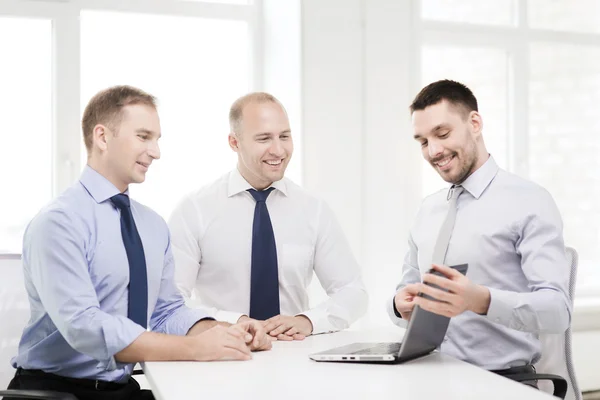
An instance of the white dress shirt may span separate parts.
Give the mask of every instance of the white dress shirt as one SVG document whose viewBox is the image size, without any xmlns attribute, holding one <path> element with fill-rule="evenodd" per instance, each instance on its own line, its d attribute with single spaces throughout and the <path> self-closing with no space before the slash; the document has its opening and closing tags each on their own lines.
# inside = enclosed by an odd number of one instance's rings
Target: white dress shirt
<svg viewBox="0 0 600 400">
<path fill-rule="evenodd" d="M 540 186 L 500 169 L 491 157 L 463 183 L 464 190 L 457 200 L 457 215 L 446 258 L 446 265 L 468 264 L 467 276 L 473 282 L 487 287 L 492 295 L 487 315 L 481 315 L 468 311 L 452 319 L 440 351 L 487 369 L 501 369 L 538 362 L 541 349 L 538 333 L 563 333 L 569 325 L 571 312 L 567 291 L 570 272 L 562 234 L 563 226 L 559 212 L 550 194 Z M 448 209 L 447 190 L 443 190 L 425 198 L 410 233 L 409 249 L 404 262 L 399 290 L 407 284 L 421 281 L 421 276 L 431 268 L 432 253 L 438 233 Z M 387 308 L 393 322 L 402 326 L 403 320 L 397 317 L 391 301 Z"/>
<path fill-rule="evenodd" d="M 344 329 L 366 312 L 368 299 L 357 262 L 332 212 L 324 202 L 315 198 L 288 179 L 285 178 L 272 184 L 273 190 L 266 202 L 273 228 L 277 250 L 280 302 L 281 315 L 305 315 L 313 323 L 313 334 Z M 248 191 L 252 186 L 235 169 L 212 184 L 185 197 L 172 214 L 169 224 L 176 267 L 175 278 L 178 287 L 190 306 L 209 310 L 219 320 L 235 323 L 241 316 L 249 314 L 250 298 L 252 231 L 255 201 Z M 313 269 L 330 299 L 309 310 L 308 287 L 313 275 Z"/>
</svg>

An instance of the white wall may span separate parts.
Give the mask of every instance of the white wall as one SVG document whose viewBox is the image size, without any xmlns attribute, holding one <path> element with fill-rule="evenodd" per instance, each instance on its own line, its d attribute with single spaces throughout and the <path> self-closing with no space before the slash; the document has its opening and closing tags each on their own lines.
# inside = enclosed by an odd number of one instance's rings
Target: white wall
<svg viewBox="0 0 600 400">
<path fill-rule="evenodd" d="M 304 0 L 302 4 L 302 131 L 304 154 L 304 186 L 323 197 L 335 211 L 363 268 L 371 296 L 370 316 L 376 323 L 385 320 L 383 304 L 388 300 L 399 277 L 400 263 L 406 248 L 406 235 L 420 198 L 420 175 L 409 176 L 402 172 L 414 165 L 419 153 L 409 133 L 409 116 L 407 108 L 412 94 L 407 57 L 411 50 L 409 31 L 409 3 L 390 0 Z"/>
<path fill-rule="evenodd" d="M 362 257 L 363 162 L 363 127 L 364 121 L 363 84 L 364 68 L 361 0 L 337 0 L 329 1 L 309 0 L 302 2 L 302 127 L 302 135 L 304 151 L 304 185 L 328 201 L 342 222 L 351 244 L 358 257 Z"/>
<path fill-rule="evenodd" d="M 573 336 L 574 362 L 579 386 L 582 391 L 595 391 L 600 390 L 600 377 L 598 373 L 598 360 L 600 360 L 600 330 L 586 331 L 575 332 Z"/>
</svg>

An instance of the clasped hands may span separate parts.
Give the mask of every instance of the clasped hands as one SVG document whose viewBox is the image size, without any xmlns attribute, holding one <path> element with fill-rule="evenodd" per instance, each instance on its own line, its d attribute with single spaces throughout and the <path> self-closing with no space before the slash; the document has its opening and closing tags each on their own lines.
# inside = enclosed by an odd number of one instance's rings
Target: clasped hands
<svg viewBox="0 0 600 400">
<path fill-rule="evenodd" d="M 240 317 L 236 324 L 232 324 L 210 320 L 202 320 L 195 324 L 188 332 L 186 340 L 192 352 L 192 358 L 199 361 L 222 360 L 248 360 L 252 358 L 251 351 L 271 350 L 272 346 L 272 341 L 279 340 L 289 341 L 294 340 L 302 340 L 313 331 L 312 324 L 306 316 L 291 316 L 277 315 L 265 321 L 260 321 L 244 316 Z"/>
<path fill-rule="evenodd" d="M 280 340 L 284 341 L 301 340 L 312 333 L 313 327 L 311 321 L 303 315 L 294 316 L 278 315 L 263 321 L 257 321 L 262 325 L 265 332 L 272 340 Z M 255 321 L 244 315 L 237 321 L 240 323 L 247 321 Z"/>
</svg>

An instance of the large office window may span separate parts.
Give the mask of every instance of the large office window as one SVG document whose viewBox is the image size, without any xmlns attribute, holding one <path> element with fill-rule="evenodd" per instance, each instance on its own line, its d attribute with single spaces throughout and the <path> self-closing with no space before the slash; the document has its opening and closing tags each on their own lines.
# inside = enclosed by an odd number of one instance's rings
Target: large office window
<svg viewBox="0 0 600 400">
<path fill-rule="evenodd" d="M 477 0 L 421 0 L 421 15 L 424 20 L 432 20 L 485 25 L 493 26 L 496 25 L 510 25 L 514 23 L 515 10 L 518 0 L 497 0 L 490 2 L 484 2 Z"/>
<path fill-rule="evenodd" d="M 600 6 L 596 1 L 501 0 L 495 2 L 422 0 L 414 13 L 416 34 L 423 39 L 416 45 L 420 61 L 413 70 L 421 86 L 435 80 L 445 78 L 462 81 L 472 88 L 478 98 L 484 122 L 484 138 L 488 149 L 502 167 L 533 180 L 548 189 L 556 201 L 563 217 L 566 244 L 577 249 L 580 255 L 578 286 L 578 297 L 597 296 L 600 279 L 600 203 L 596 200 L 600 191 L 600 164 L 598 158 L 600 124 L 597 117 L 597 105 L 600 99 L 600 32 L 598 22 Z M 429 165 L 423 165 L 423 195 L 445 185 Z"/>
<path fill-rule="evenodd" d="M 52 68 L 51 51 L 51 20 L 41 18 L 16 18 L 0 17 L 0 38 L 12 38 L 8 40 L 0 39 L 0 53 L 2 60 L 0 64 L 0 117 L 2 124 L 0 131 L 0 164 L 2 191 L 0 198 L 0 253 L 20 253 L 22 244 L 21 239 L 26 226 L 31 218 L 52 196 L 52 171 L 49 167 L 52 162 L 52 133 L 51 72 Z"/>
<path fill-rule="evenodd" d="M 86 156 L 80 128 L 80 119 L 85 105 L 96 92 L 112 85 L 125 84 L 136 86 L 156 96 L 162 125 L 161 158 L 153 164 L 143 185 L 131 185 L 132 196 L 168 218 L 174 206 L 183 195 L 212 181 L 235 166 L 235 154 L 228 147 L 228 108 L 237 97 L 262 86 L 260 2 L 247 0 L 196 0 L 98 1 L 94 0 L 26 2 L 18 0 L 0 1 L 0 107 L 2 118 L 0 165 L 2 176 L 3 194 L 0 198 L 0 253 L 20 253 L 24 228 L 42 206 L 77 180 L 86 161 Z"/>
<path fill-rule="evenodd" d="M 118 84 L 130 84 L 141 88 L 158 97 L 162 131 L 160 142 L 161 159 L 154 162 L 147 174 L 147 181 L 141 185 L 132 185 L 131 192 L 133 197 L 157 211 L 166 218 L 183 195 L 219 177 L 235 166 L 235 154 L 227 145 L 228 123 L 228 109 L 233 100 L 249 91 L 251 86 L 250 49 L 247 21 L 240 21 L 109 12 L 83 11 L 81 17 L 81 99 L 82 109 L 94 93 L 103 88 Z M 98 63 L 98 54 L 106 55 L 107 62 Z M 112 30 L 104 31 L 102 26 L 112 26 Z M 146 29 L 153 26 L 161 26 L 160 30 Z"/>
<path fill-rule="evenodd" d="M 580 252 L 580 267 L 578 279 L 581 294 L 598 295 L 600 283 L 600 206 L 599 198 L 600 192 L 600 123 L 598 117 L 598 105 L 600 101 L 600 40 L 596 47 L 574 43 L 556 43 L 540 41 L 530 44 L 529 115 L 528 169 L 531 178 L 546 187 L 552 193 L 562 213 L 567 243 L 575 247 Z"/>
</svg>

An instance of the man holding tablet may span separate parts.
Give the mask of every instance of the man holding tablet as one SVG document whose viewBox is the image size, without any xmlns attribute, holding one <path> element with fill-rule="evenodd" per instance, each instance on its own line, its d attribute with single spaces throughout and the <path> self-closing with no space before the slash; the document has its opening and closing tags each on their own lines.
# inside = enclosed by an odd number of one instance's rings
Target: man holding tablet
<svg viewBox="0 0 600 400">
<path fill-rule="evenodd" d="M 388 308 L 392 321 L 401 326 L 408 321 L 415 306 L 434 313 L 452 318 L 440 349 L 449 355 L 506 376 L 535 372 L 533 366 L 541 357 L 540 333 L 563 333 L 570 324 L 571 311 L 567 293 L 570 270 L 567 262 L 562 232 L 563 224 L 555 203 L 549 193 L 540 186 L 500 169 L 486 149 L 482 135 L 483 123 L 474 94 L 461 83 L 443 80 L 431 84 L 421 90 L 410 107 L 415 140 L 420 144 L 423 156 L 451 187 L 433 194 L 424 199 L 409 236 L 409 249 L 403 264 L 401 281 Z M 466 276 L 447 266 L 468 263 L 469 269 Z M 444 277 L 428 273 L 432 268 Z"/>
</svg>

